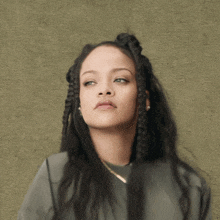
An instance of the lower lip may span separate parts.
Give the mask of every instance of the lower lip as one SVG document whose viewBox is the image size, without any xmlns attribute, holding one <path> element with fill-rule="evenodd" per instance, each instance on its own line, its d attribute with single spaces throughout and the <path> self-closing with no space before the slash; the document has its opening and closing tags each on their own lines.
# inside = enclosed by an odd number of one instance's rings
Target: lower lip
<svg viewBox="0 0 220 220">
<path fill-rule="evenodd" d="M 96 108 L 100 109 L 111 109 L 115 108 L 111 105 L 101 105 Z"/>
</svg>

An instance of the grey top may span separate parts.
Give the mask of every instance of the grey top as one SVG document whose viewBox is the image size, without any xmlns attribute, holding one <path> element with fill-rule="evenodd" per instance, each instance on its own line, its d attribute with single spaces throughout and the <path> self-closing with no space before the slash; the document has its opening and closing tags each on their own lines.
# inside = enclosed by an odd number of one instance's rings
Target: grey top
<svg viewBox="0 0 220 220">
<path fill-rule="evenodd" d="M 146 220 L 160 220 L 183 219 L 182 213 L 179 204 L 179 200 L 181 196 L 181 191 L 172 176 L 170 165 L 169 163 L 161 162 L 156 162 L 158 163 L 144 165 L 143 175 L 146 179 L 145 193 L 144 197 L 146 202 L 145 205 L 145 211 L 144 215 Z M 47 168 L 45 159 L 26 195 L 22 205 L 18 213 L 18 220 L 35 220 L 39 219 L 44 220 L 48 220 L 52 218 L 53 214 L 53 206 Z M 209 220 L 211 219 L 210 190 L 207 186 L 203 178 L 201 178 L 194 174 L 191 174 L 189 181 L 190 182 L 189 193 L 191 201 L 190 220 L 196 220 L 200 219 Z M 57 196 L 56 198 L 57 191 L 63 172 L 63 168 L 68 160 L 67 152 L 55 154 L 48 158 L 53 191 L 55 196 L 55 201 L 57 201 Z M 112 174 L 113 184 L 117 201 L 117 206 L 115 206 L 115 212 L 116 220 L 126 220 L 127 218 L 126 200 L 127 196 L 126 191 L 126 184 L 124 183 Z M 124 172 L 122 167 L 114 167 L 114 165 L 108 164 L 116 172 L 125 176 L 129 173 L 128 166 Z M 62 219 L 75 220 L 74 213 L 70 212 Z M 115 220 L 109 208 L 105 207 L 108 213 L 107 220 Z M 102 209 L 101 209 L 99 215 L 99 220 L 105 220 Z M 184 168 L 180 167 L 179 168 L 183 176 L 186 171 Z M 71 197 L 71 186 L 67 194 Z"/>
</svg>

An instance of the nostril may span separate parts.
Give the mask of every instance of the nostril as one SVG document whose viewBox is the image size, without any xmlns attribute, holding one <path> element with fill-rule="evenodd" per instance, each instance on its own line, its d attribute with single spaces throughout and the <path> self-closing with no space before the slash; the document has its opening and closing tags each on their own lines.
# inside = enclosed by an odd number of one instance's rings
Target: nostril
<svg viewBox="0 0 220 220">
<path fill-rule="evenodd" d="M 111 95 L 113 93 L 109 92 L 106 92 L 107 95 Z M 99 93 L 99 95 L 103 95 L 103 93 Z"/>
</svg>

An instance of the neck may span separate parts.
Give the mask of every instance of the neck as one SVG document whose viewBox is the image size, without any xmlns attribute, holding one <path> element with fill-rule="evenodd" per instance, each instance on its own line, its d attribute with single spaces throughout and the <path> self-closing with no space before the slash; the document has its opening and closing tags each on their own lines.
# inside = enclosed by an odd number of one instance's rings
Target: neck
<svg viewBox="0 0 220 220">
<path fill-rule="evenodd" d="M 116 165 L 124 165 L 129 164 L 132 151 L 132 148 L 134 140 L 136 130 L 135 125 L 131 127 L 126 129 L 103 129 L 89 128 L 90 132 L 90 135 L 94 145 L 96 151 L 100 159 L 104 161 L 109 162 Z"/>
</svg>

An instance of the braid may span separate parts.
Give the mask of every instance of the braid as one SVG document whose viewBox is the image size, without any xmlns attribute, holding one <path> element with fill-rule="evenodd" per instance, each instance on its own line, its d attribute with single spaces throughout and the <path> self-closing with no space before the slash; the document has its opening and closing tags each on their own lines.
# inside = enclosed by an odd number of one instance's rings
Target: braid
<svg viewBox="0 0 220 220">
<path fill-rule="evenodd" d="M 138 57 L 139 56 L 141 55 L 142 47 L 141 47 L 139 42 L 134 35 L 130 35 L 126 33 L 122 33 L 120 34 L 116 37 L 115 42 L 127 49 L 131 51 L 133 55 Z M 135 61 L 137 61 L 136 59 Z"/>
<path fill-rule="evenodd" d="M 144 184 L 138 170 L 139 164 L 145 161 L 148 154 L 147 139 L 148 141 L 147 122 L 146 99 L 147 98 L 146 89 L 146 76 L 142 73 L 144 73 L 143 69 L 143 65 L 137 65 L 143 62 L 143 58 L 141 54 L 142 49 L 137 39 L 132 35 L 124 34 L 120 34 L 115 41 L 121 46 L 127 49 L 130 53 L 136 65 L 136 79 L 138 87 L 138 111 L 137 134 L 137 143 L 135 155 L 135 162 L 132 168 L 132 171 L 128 181 L 127 190 L 128 194 L 127 196 L 128 200 L 127 203 L 128 215 L 128 219 L 143 219 L 144 204 L 143 197 Z"/>
<path fill-rule="evenodd" d="M 146 161 L 146 158 L 148 154 L 147 145 L 147 139 L 148 135 L 147 128 L 147 119 L 146 102 L 146 98 L 147 96 L 145 90 L 145 86 L 143 80 L 143 79 L 140 74 L 139 76 L 137 73 L 137 83 L 139 83 L 138 92 L 138 99 L 139 105 L 138 118 L 137 133 L 137 144 L 138 142 L 136 149 L 136 159 Z"/>
<path fill-rule="evenodd" d="M 63 117 L 63 122 L 62 137 L 62 141 L 61 145 L 62 147 L 64 146 L 63 142 L 65 139 L 67 132 L 68 126 L 69 116 L 73 109 L 73 83 L 71 82 L 70 81 L 70 75 L 73 68 L 74 67 L 71 67 L 68 72 L 66 77 L 69 82 L 69 86 L 66 100 L 65 101 L 65 107 Z M 61 151 L 65 151 L 65 149 L 61 148 Z"/>
<path fill-rule="evenodd" d="M 124 48 L 125 48 L 130 52 L 133 59 L 136 64 L 136 71 L 137 71 L 136 78 L 137 83 L 138 87 L 138 105 L 139 103 L 138 112 L 137 134 L 136 159 L 136 163 L 138 161 L 140 162 L 146 160 L 147 154 L 148 151 L 146 150 L 147 146 L 147 139 L 148 135 L 147 128 L 147 122 L 146 101 L 147 96 L 146 91 L 146 75 L 142 73 L 144 73 L 143 65 L 137 65 L 138 64 L 142 64 L 144 60 L 143 61 L 144 56 L 141 55 L 142 47 L 141 47 L 139 42 L 134 35 L 130 35 L 126 33 L 123 33 L 118 35 L 115 41 L 117 43 Z"/>
<path fill-rule="evenodd" d="M 80 56 L 75 60 L 75 64 L 70 68 L 66 75 L 66 79 L 69 83 L 69 87 L 67 97 L 65 103 L 65 107 L 63 119 L 63 129 L 61 151 L 68 151 L 69 160 L 65 166 L 64 173 L 58 192 L 59 196 L 59 217 L 54 216 L 54 219 L 62 218 L 62 214 L 70 208 L 74 208 L 76 219 L 86 219 L 86 217 L 93 219 L 97 219 L 98 212 L 98 208 L 108 202 L 112 208 L 114 205 L 114 196 L 111 190 L 112 189 L 110 175 L 106 171 L 95 150 L 90 136 L 88 127 L 83 118 L 80 114 L 78 108 L 80 106 L 79 93 L 80 85 L 79 74 L 82 62 L 86 57 L 95 47 L 95 46 L 88 44 L 84 48 Z M 71 186 L 72 180 L 74 180 L 74 188 L 79 189 L 78 191 L 74 190 L 72 197 L 69 201 L 65 202 L 68 188 Z M 70 125 L 68 125 L 69 116 L 71 113 Z"/>
<path fill-rule="evenodd" d="M 125 33 L 118 35 L 115 41 L 121 46 L 130 52 L 132 57 L 136 64 L 136 79 L 138 87 L 138 105 L 139 103 L 138 112 L 137 135 L 137 141 L 135 161 L 129 180 L 128 189 L 128 219 L 143 219 L 143 205 L 144 203 L 142 193 L 143 195 L 144 184 L 139 174 L 140 173 L 141 165 L 138 169 L 138 164 L 145 161 L 154 161 L 161 158 L 164 159 L 170 159 L 171 163 L 172 173 L 183 193 L 179 201 L 180 206 L 185 219 L 187 219 L 190 207 L 190 200 L 188 194 L 187 186 L 183 184 L 183 180 L 179 177 L 181 176 L 177 166 L 181 164 L 187 169 L 192 171 L 189 166 L 188 166 L 178 158 L 176 151 L 176 142 L 177 136 L 176 125 L 174 121 L 165 96 L 161 85 L 156 77 L 153 73 L 152 67 L 149 59 L 141 54 L 142 48 L 138 40 L 132 35 L 127 34 Z M 146 98 L 150 98 L 151 105 L 151 109 L 148 113 L 146 110 Z M 147 97 L 146 90 L 150 92 L 150 97 Z"/>
<path fill-rule="evenodd" d="M 96 152 L 94 147 L 90 136 L 88 127 L 83 118 L 79 114 L 78 108 L 79 104 L 79 75 L 75 73 L 74 78 L 74 88 L 77 92 L 74 92 L 76 104 L 74 115 L 75 115 L 74 120 L 74 125 L 81 144 L 83 154 L 81 155 L 83 160 L 83 165 L 79 168 L 82 170 L 81 174 L 81 181 L 80 185 L 81 189 L 79 193 L 79 196 L 74 205 L 77 217 L 77 219 L 86 219 L 85 214 L 83 217 L 82 214 L 88 212 L 91 219 L 97 219 L 98 215 L 98 207 L 105 204 L 105 202 L 109 202 L 112 208 L 113 206 L 114 195 L 111 190 L 111 180 L 109 176 L 109 173 L 105 172 L 105 169 Z M 90 195 L 85 198 L 85 194 Z M 99 180 L 102 179 L 102 181 Z M 87 183 L 90 182 L 90 184 Z"/>
</svg>

